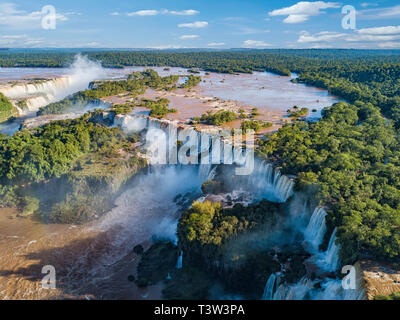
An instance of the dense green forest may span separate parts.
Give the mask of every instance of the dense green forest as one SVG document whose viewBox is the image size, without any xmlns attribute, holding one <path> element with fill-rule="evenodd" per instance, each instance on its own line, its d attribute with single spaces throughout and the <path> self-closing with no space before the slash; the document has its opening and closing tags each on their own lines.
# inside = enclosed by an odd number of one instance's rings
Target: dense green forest
<svg viewBox="0 0 400 320">
<path fill-rule="evenodd" d="M 204 114 L 200 117 L 199 118 L 195 117 L 193 120 L 196 122 L 200 122 L 206 124 L 219 126 L 225 123 L 233 121 L 237 119 L 237 116 L 235 112 L 231 111 L 220 110 L 214 113 L 211 111 L 209 111 Z"/>
<path fill-rule="evenodd" d="M 0 122 L 7 120 L 9 118 L 13 115 L 15 111 L 13 106 L 9 100 L 1 93 L 0 94 Z"/>
<path fill-rule="evenodd" d="M 173 108 L 169 109 L 168 107 L 170 102 L 169 100 L 165 98 L 161 98 L 161 99 L 154 100 L 148 99 L 141 99 L 141 103 L 138 105 L 149 109 L 150 109 L 150 113 L 149 115 L 153 117 L 162 118 L 166 116 L 167 114 L 171 113 L 175 113 L 178 111 L 177 110 Z"/>
<path fill-rule="evenodd" d="M 246 207 L 237 204 L 231 208 L 223 209 L 220 203 L 202 202 L 194 202 L 191 208 L 184 212 L 179 222 L 178 230 L 179 244 L 184 253 L 185 268 L 199 269 L 209 274 L 200 278 L 206 284 L 210 278 L 221 282 L 228 291 L 232 290 L 242 294 L 251 299 L 259 299 L 263 292 L 264 287 L 269 275 L 282 269 L 280 263 L 291 257 L 291 268 L 285 275 L 285 280 L 292 284 L 305 275 L 306 270 L 302 262 L 307 255 L 301 246 L 280 252 L 274 259 L 274 250 L 265 250 L 265 246 L 260 244 L 266 241 L 262 238 L 280 226 L 285 218 L 284 205 L 270 202 L 264 200 L 259 203 L 252 204 Z M 172 294 L 176 290 L 167 289 L 167 294 Z"/>
<path fill-rule="evenodd" d="M 21 215 L 39 214 L 44 221 L 48 220 L 53 222 L 74 223 L 85 221 L 104 211 L 110 205 L 109 198 L 110 194 L 115 193 L 120 185 L 144 165 L 132 150 L 131 144 L 135 142 L 135 138 L 127 136 L 118 128 L 110 128 L 96 124 L 92 120 L 96 113 L 85 115 L 78 119 L 53 122 L 43 127 L 31 130 L 21 130 L 10 137 L 0 134 L 0 207 L 18 207 Z"/>
<path fill-rule="evenodd" d="M 331 228 L 338 226 L 337 234 L 341 247 L 341 256 L 343 263 L 352 262 L 359 257 L 368 256 L 376 258 L 398 259 L 400 252 L 400 148 L 397 131 L 392 124 L 381 116 L 378 108 L 369 103 L 357 102 L 353 105 L 341 102 L 323 110 L 323 118 L 317 124 L 300 121 L 285 126 L 277 132 L 266 136 L 265 140 L 260 141 L 260 153 L 282 168 L 283 173 L 297 175 L 296 185 L 299 190 L 309 190 L 315 192 L 321 204 L 329 206 L 328 222 Z"/>
</svg>

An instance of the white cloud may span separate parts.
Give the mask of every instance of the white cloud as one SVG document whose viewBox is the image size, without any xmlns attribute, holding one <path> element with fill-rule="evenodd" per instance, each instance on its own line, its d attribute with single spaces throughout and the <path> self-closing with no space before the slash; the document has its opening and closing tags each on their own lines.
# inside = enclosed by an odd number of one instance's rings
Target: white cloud
<svg viewBox="0 0 400 320">
<path fill-rule="evenodd" d="M 345 41 L 352 42 L 372 42 L 387 41 L 391 41 L 395 40 L 400 39 L 400 34 L 398 35 L 355 35 L 345 38 Z"/>
<path fill-rule="evenodd" d="M 362 3 L 361 6 L 362 7 L 364 8 L 374 6 L 378 6 L 378 4 L 376 3 Z"/>
<path fill-rule="evenodd" d="M 333 42 L 338 43 L 338 41 L 347 42 L 359 43 L 364 42 L 381 42 L 392 41 L 400 39 L 400 35 L 386 35 L 364 34 L 353 34 L 333 32 L 320 32 L 316 34 L 312 35 L 305 31 L 301 32 L 298 40 L 296 41 L 299 43 L 322 43 Z"/>
<path fill-rule="evenodd" d="M 386 49 L 400 49 L 400 42 L 384 42 L 386 43 L 382 43 L 378 44 L 379 48 Z"/>
<path fill-rule="evenodd" d="M 4 36 L 0 36 L 0 46 L 11 47 L 15 48 L 32 47 L 43 46 L 41 45 L 45 42 L 43 38 L 33 38 L 29 37 L 26 35 L 2 35 Z"/>
<path fill-rule="evenodd" d="M 118 12 L 114 12 L 110 14 L 113 16 L 118 16 L 121 14 Z"/>
<path fill-rule="evenodd" d="M 209 45 L 207 46 L 214 47 L 218 47 L 223 46 L 226 44 L 222 42 L 212 42 L 207 44 Z"/>
<path fill-rule="evenodd" d="M 20 39 L 27 38 L 27 36 L 25 35 L 3 35 L 5 36 L 0 36 L 0 38 L 5 39 Z"/>
<path fill-rule="evenodd" d="M 199 38 L 199 35 L 183 35 L 179 37 L 179 39 L 184 40 L 190 40 Z"/>
<path fill-rule="evenodd" d="M 285 23 L 290 24 L 292 24 L 299 23 L 307 21 L 309 18 L 309 16 L 307 15 L 297 15 L 292 14 L 294 15 L 290 15 L 282 21 Z"/>
<path fill-rule="evenodd" d="M 263 48 L 268 47 L 271 45 L 264 42 L 265 41 L 251 40 L 247 40 L 243 42 L 242 47 L 245 48 Z"/>
<path fill-rule="evenodd" d="M 310 35 L 307 31 L 302 31 L 299 38 L 297 41 L 299 43 L 309 43 L 322 42 L 326 42 L 333 41 L 339 39 L 343 39 L 344 36 L 348 36 L 345 34 L 334 32 L 321 32 L 314 35 Z"/>
<path fill-rule="evenodd" d="M 257 29 L 245 26 L 238 26 L 238 32 L 237 32 L 233 34 L 246 35 L 256 34 L 269 33 L 270 31 L 271 30 L 261 29 Z"/>
<path fill-rule="evenodd" d="M 291 24 L 296 23 L 300 23 L 308 20 L 312 16 L 316 16 L 325 13 L 320 10 L 331 8 L 338 8 L 341 6 L 337 3 L 331 2 L 318 1 L 314 2 L 302 1 L 290 7 L 286 7 L 281 9 L 274 10 L 268 13 L 271 16 L 288 16 L 282 21 L 285 23 L 289 23 Z"/>
<path fill-rule="evenodd" d="M 102 45 L 98 42 L 92 41 L 94 42 L 91 42 L 81 45 L 82 48 L 94 48 L 99 47 Z"/>
<path fill-rule="evenodd" d="M 372 20 L 383 19 L 400 17 L 400 5 L 396 5 L 396 6 L 384 8 L 371 9 L 361 10 L 356 13 L 358 13 L 357 17 L 360 19 L 367 19 Z"/>
<path fill-rule="evenodd" d="M 152 49 L 162 50 L 173 49 L 185 49 L 190 47 L 181 46 L 177 45 L 160 45 L 158 46 L 153 46 L 147 47 L 145 48 Z"/>
<path fill-rule="evenodd" d="M 36 29 L 41 27 L 41 22 L 43 15 L 41 11 L 37 11 L 29 12 L 23 10 L 19 10 L 15 4 L 11 3 L 0 3 L 0 25 L 4 25 L 16 29 Z M 65 15 L 57 13 L 56 18 L 57 21 L 67 21 L 68 19 Z"/>
<path fill-rule="evenodd" d="M 190 16 L 195 15 L 199 13 L 199 11 L 191 9 L 179 11 L 165 9 L 163 10 L 141 10 L 127 13 L 128 16 L 154 16 L 162 14 L 165 15 L 169 14 L 170 15 L 186 16 Z"/>
<path fill-rule="evenodd" d="M 191 9 L 187 10 L 178 11 L 170 10 L 164 10 L 163 13 L 166 14 L 176 15 L 187 16 L 195 15 L 199 13 L 199 11 Z"/>
<path fill-rule="evenodd" d="M 208 22 L 202 21 L 197 21 L 192 23 L 188 23 L 178 24 L 179 29 L 180 28 L 203 28 L 208 26 Z"/>
<path fill-rule="evenodd" d="M 159 11 L 155 10 L 138 10 L 140 11 L 130 12 L 126 14 L 129 16 L 154 16 L 159 14 Z"/>
<path fill-rule="evenodd" d="M 358 32 L 360 34 L 364 34 L 381 35 L 385 35 L 400 34 L 400 26 L 384 26 L 386 27 L 381 27 L 369 28 L 359 29 Z"/>
</svg>

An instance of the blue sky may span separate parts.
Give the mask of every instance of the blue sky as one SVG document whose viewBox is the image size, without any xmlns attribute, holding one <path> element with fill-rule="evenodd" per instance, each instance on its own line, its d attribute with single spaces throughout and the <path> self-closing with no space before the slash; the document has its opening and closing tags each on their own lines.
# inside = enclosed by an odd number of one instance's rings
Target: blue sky
<svg viewBox="0 0 400 320">
<path fill-rule="evenodd" d="M 398 0 L 368 0 L 340 2 L 336 1 L 317 1 L 217 0 L 199 0 L 195 1 L 183 0 L 116 0 L 112 1 L 88 0 L 28 1 L 22 0 L 5 2 L 0 0 L 0 47 L 37 48 L 59 47 L 74 48 L 221 48 L 359 48 L 386 49 L 400 49 L 400 4 Z M 356 10 L 356 29 L 343 29 L 342 24 L 342 7 L 351 4 Z M 42 24 L 43 17 L 42 8 L 50 3 L 56 9 L 56 29 L 43 29 Z"/>
</svg>

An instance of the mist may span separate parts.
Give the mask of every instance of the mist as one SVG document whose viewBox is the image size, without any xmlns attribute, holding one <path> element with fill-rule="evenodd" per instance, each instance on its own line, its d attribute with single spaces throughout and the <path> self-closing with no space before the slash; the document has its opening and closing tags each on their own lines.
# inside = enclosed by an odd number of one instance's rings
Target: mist
<svg viewBox="0 0 400 320">
<path fill-rule="evenodd" d="M 105 69 L 102 67 L 100 62 L 91 60 L 86 56 L 80 55 L 82 54 L 77 54 L 74 58 L 74 60 L 68 68 L 68 72 L 65 76 L 69 79 L 69 85 L 65 88 L 63 88 L 56 92 L 55 96 L 55 100 L 60 100 L 71 94 L 88 88 L 90 82 L 97 80 L 105 79 L 107 75 Z"/>
</svg>

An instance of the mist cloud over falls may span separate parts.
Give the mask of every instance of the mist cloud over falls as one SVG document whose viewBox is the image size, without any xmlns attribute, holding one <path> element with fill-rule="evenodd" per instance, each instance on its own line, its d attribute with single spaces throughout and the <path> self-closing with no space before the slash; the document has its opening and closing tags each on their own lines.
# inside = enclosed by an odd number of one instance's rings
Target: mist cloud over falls
<svg viewBox="0 0 400 320">
<path fill-rule="evenodd" d="M 61 99 L 70 94 L 74 93 L 78 91 L 87 89 L 90 82 L 96 80 L 100 80 L 106 78 L 106 70 L 102 67 L 100 62 L 91 60 L 86 56 L 79 54 L 75 56 L 75 57 L 73 62 L 68 69 L 66 76 L 69 80 L 69 84 L 66 88 L 61 90 L 56 94 L 55 99 Z"/>
<path fill-rule="evenodd" d="M 29 83 L 22 83 L 9 87 L 5 87 L 0 90 L 7 98 L 18 101 L 22 100 L 26 101 L 27 110 L 20 110 L 20 114 L 23 114 L 27 112 L 35 112 L 39 110 L 39 108 L 62 99 L 69 95 L 79 91 L 87 89 L 90 82 L 96 80 L 106 78 L 106 73 L 99 62 L 93 61 L 84 56 L 79 54 L 75 56 L 73 63 L 68 68 L 66 74 L 54 79 Z"/>
</svg>

